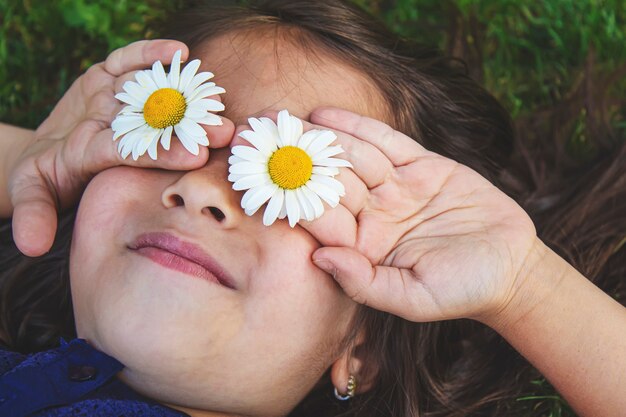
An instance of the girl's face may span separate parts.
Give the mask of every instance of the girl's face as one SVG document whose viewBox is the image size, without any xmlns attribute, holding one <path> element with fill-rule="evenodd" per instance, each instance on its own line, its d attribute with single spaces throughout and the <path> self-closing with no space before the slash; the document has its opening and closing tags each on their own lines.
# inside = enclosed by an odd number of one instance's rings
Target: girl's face
<svg viewBox="0 0 626 417">
<path fill-rule="evenodd" d="M 73 301 L 78 335 L 127 365 L 120 377 L 138 391 L 161 402 L 229 414 L 262 415 L 283 415 L 293 408 L 341 355 L 341 347 L 356 307 L 329 276 L 313 265 L 310 255 L 320 244 L 301 227 L 290 228 L 284 219 L 269 227 L 262 225 L 262 209 L 250 218 L 240 207 L 241 192 L 233 191 L 227 179 L 229 149 L 213 150 L 205 167 L 192 171 L 182 172 L 119 167 L 102 172 L 91 181 L 81 200 L 74 232 L 70 266 Z M 226 88 L 224 116 L 243 124 L 247 117 L 285 108 L 305 119 L 319 105 L 332 105 L 382 118 L 363 103 L 380 100 L 367 80 L 357 72 L 329 58 L 308 56 L 287 42 L 258 37 L 254 39 L 243 34 L 223 36 L 208 43 L 201 56 L 205 70 L 215 71 L 217 84 Z M 185 261 L 171 253 L 179 253 L 205 266 Z M 213 270 L 221 282 L 214 281 L 205 269 Z"/>
</svg>

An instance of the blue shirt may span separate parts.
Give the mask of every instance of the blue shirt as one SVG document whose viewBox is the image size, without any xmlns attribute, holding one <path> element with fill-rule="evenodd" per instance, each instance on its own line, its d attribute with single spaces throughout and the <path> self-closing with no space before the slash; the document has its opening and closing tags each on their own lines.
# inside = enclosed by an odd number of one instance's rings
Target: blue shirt
<svg viewBox="0 0 626 417">
<path fill-rule="evenodd" d="M 85 416 L 96 417 L 137 417 L 141 416 L 168 417 L 188 417 L 188 415 L 160 404 L 137 393 L 118 379 L 116 375 L 124 366 L 114 358 L 93 348 L 82 339 L 75 339 L 68 343 L 61 339 L 61 346 L 55 349 L 28 355 L 4 350 L 0 350 L 0 417 L 22 417 L 26 416 L 47 417 Z"/>
</svg>

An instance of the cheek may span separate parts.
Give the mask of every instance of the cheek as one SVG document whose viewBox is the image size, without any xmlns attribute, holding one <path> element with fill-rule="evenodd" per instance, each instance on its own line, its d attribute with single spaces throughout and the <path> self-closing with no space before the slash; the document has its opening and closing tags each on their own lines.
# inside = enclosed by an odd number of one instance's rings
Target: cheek
<svg viewBox="0 0 626 417">
<path fill-rule="evenodd" d="M 320 246 L 309 234 L 301 230 L 290 229 L 274 242 L 264 242 L 258 268 L 252 277 L 251 298 L 248 308 L 250 323 L 260 329 L 268 329 L 268 323 L 274 323 L 273 331 L 279 333 L 278 338 L 288 333 L 292 340 L 306 340 L 326 343 L 335 339 L 340 339 L 348 323 L 354 304 L 330 276 L 315 266 L 311 261 L 311 254 Z"/>
<path fill-rule="evenodd" d="M 128 226 L 132 217 L 138 215 L 141 200 L 147 201 L 154 196 L 145 195 L 148 190 L 154 190 L 154 186 L 146 187 L 145 170 L 120 167 L 101 172 L 89 183 L 80 201 L 74 226 L 70 256 L 70 270 L 71 288 L 78 333 L 84 335 L 88 323 L 94 320 L 92 307 L 105 292 L 104 283 L 99 277 L 108 277 L 117 276 L 116 267 L 110 260 L 119 254 L 120 248 L 113 243 L 121 240 L 120 236 L 132 232 Z"/>
<path fill-rule="evenodd" d="M 141 207 L 141 202 L 153 197 L 146 196 L 148 190 L 154 189 L 154 185 L 148 187 L 148 179 L 145 170 L 118 167 L 102 172 L 92 179 L 82 196 L 78 210 L 74 231 L 75 238 L 88 241 L 98 240 L 103 236 L 110 235 L 113 231 L 123 229 L 122 225 Z"/>
</svg>

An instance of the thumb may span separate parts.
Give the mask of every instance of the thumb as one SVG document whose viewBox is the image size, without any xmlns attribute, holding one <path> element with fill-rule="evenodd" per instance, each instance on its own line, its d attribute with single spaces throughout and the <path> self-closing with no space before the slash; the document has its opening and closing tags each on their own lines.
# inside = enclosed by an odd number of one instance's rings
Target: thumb
<svg viewBox="0 0 626 417">
<path fill-rule="evenodd" d="M 421 281 L 414 271 L 409 269 L 378 265 L 373 266 L 369 259 L 353 248 L 343 247 L 322 247 L 313 253 L 313 261 L 319 268 L 332 275 L 348 296 L 354 301 L 372 308 L 390 313 L 409 320 L 418 322 L 442 320 L 442 313 L 434 297 Z"/>
<path fill-rule="evenodd" d="M 49 251 L 53 243 L 57 224 L 57 218 L 56 203 L 49 190 L 39 180 L 24 187 L 18 186 L 12 200 L 13 209 L 12 224 L 14 242 L 20 251 L 25 255 L 33 257 L 40 256 Z"/>
</svg>

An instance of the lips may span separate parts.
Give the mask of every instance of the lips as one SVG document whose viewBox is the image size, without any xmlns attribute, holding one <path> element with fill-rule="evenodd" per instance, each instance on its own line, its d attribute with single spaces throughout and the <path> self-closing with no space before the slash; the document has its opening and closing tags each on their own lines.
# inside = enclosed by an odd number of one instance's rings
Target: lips
<svg viewBox="0 0 626 417">
<path fill-rule="evenodd" d="M 230 289 L 235 289 L 234 282 L 232 278 L 218 262 L 207 254 L 202 248 L 195 244 L 183 241 L 175 236 L 168 233 L 147 233 L 139 236 L 134 243 L 127 247 L 131 250 L 136 251 L 139 255 L 147 257 L 156 262 L 170 269 L 177 270 L 193 276 L 201 278 L 218 283 Z"/>
</svg>

